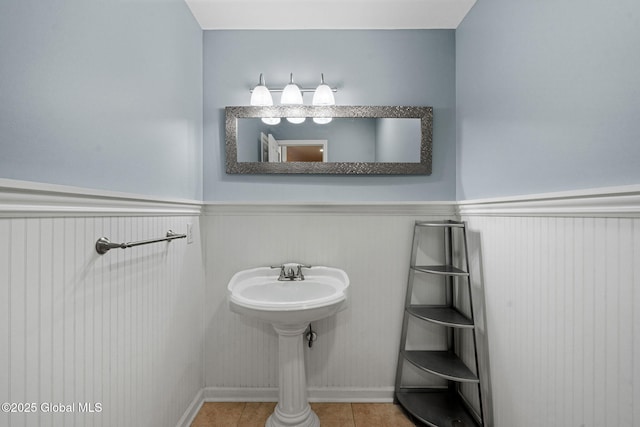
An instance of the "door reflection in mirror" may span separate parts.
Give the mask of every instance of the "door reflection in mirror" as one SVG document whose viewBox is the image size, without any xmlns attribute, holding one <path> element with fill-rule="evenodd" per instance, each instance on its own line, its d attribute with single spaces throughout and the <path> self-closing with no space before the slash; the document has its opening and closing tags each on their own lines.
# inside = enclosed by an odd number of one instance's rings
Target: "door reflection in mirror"
<svg viewBox="0 0 640 427">
<path fill-rule="evenodd" d="M 261 151 L 260 152 L 261 157 L 259 161 L 272 163 L 285 162 L 327 162 L 328 147 L 327 140 L 278 140 L 271 134 L 266 134 L 261 131 L 260 136 Z"/>
</svg>

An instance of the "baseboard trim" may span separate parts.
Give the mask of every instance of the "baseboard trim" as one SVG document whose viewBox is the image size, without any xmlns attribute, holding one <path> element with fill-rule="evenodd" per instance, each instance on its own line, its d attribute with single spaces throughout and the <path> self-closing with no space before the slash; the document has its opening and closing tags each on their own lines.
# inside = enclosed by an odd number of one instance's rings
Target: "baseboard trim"
<svg viewBox="0 0 640 427">
<path fill-rule="evenodd" d="M 324 388 L 318 388 L 308 387 L 309 401 L 314 402 L 321 402 L 384 403 L 393 402 L 394 387 L 367 388 L 344 388 L 338 387 Z M 232 387 L 208 387 L 203 390 L 203 398 L 205 402 L 276 402 L 278 399 L 278 388 L 240 387 L 236 388 Z"/>
<path fill-rule="evenodd" d="M 196 395 L 178 422 L 176 427 L 190 427 L 201 408 L 204 402 L 203 395 L 203 389 L 201 389 Z"/>
</svg>

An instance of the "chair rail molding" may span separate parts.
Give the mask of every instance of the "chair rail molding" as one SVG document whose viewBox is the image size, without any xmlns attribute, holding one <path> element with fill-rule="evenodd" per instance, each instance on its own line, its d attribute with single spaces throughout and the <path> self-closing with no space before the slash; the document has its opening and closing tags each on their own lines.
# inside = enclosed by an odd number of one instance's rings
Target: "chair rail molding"
<svg viewBox="0 0 640 427">
<path fill-rule="evenodd" d="M 115 216 L 171 216 L 280 214 L 391 215 L 418 216 L 422 215 L 481 216 L 553 216 L 640 217 L 640 185 L 635 185 L 480 199 L 475 200 L 412 202 L 402 201 L 372 202 L 207 202 L 157 197 L 84 188 L 0 178 L 0 217 Z"/>
<path fill-rule="evenodd" d="M 62 216 L 67 217 L 90 216 L 199 216 L 202 210 L 202 203 L 198 201 L 163 198 L 75 187 L 5 179 L 0 179 L 0 217 L 55 217 Z"/>
<path fill-rule="evenodd" d="M 459 216 L 551 216 L 574 217 L 640 217 L 640 185 L 628 185 L 630 186 L 606 187 L 594 189 L 547 193 L 508 197 L 461 201 L 457 203 Z"/>
<path fill-rule="evenodd" d="M 442 201 L 440 202 L 364 202 L 360 203 L 348 202 L 290 202 L 285 203 L 255 202 L 246 203 L 238 202 L 221 202 L 205 203 L 204 215 L 280 215 L 284 214 L 297 215 L 361 215 L 369 215 L 418 216 L 428 215 L 443 216 L 455 216 L 458 204 L 454 201 Z"/>
</svg>

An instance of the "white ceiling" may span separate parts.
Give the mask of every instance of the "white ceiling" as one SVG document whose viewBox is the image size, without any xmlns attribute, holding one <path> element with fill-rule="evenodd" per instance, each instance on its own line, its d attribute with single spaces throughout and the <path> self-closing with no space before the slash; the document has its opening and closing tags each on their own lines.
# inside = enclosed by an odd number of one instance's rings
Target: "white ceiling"
<svg viewBox="0 0 640 427">
<path fill-rule="evenodd" d="M 477 0 L 185 0 L 201 27 L 206 30 L 221 29 L 456 29 Z"/>
</svg>

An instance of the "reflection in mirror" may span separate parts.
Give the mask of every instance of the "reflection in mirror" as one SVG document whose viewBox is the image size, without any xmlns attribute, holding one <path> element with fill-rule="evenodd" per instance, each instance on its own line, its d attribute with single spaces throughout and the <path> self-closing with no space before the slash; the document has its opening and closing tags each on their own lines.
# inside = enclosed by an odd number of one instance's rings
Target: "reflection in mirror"
<svg viewBox="0 0 640 427">
<path fill-rule="evenodd" d="M 266 162 L 327 162 L 328 149 L 326 140 L 276 140 L 272 134 L 265 135 L 261 133 L 262 156 L 261 161 Z"/>
<path fill-rule="evenodd" d="M 337 118 L 326 124 L 318 124 L 310 120 L 298 125 L 284 121 L 272 126 L 265 124 L 258 118 L 244 118 L 238 120 L 238 162 L 281 162 L 304 161 L 337 162 L 399 162 L 420 163 L 420 119 L 412 118 Z M 316 154 L 316 157 L 294 157 L 290 156 L 292 147 L 299 147 L 296 151 Z M 314 151 L 308 146 L 315 146 Z M 290 141 L 298 141 L 297 145 Z M 324 152 L 325 156 L 317 156 Z M 283 156 L 283 151 L 289 155 Z"/>
<path fill-rule="evenodd" d="M 225 107 L 226 121 L 225 133 L 227 173 L 286 173 L 343 174 L 430 174 L 432 153 L 432 107 L 344 106 L 273 106 L 269 107 Z M 332 118 L 331 123 L 319 124 L 309 119 L 301 124 L 293 124 L 285 119 L 274 125 L 265 124 L 261 119 L 276 117 Z"/>
</svg>

